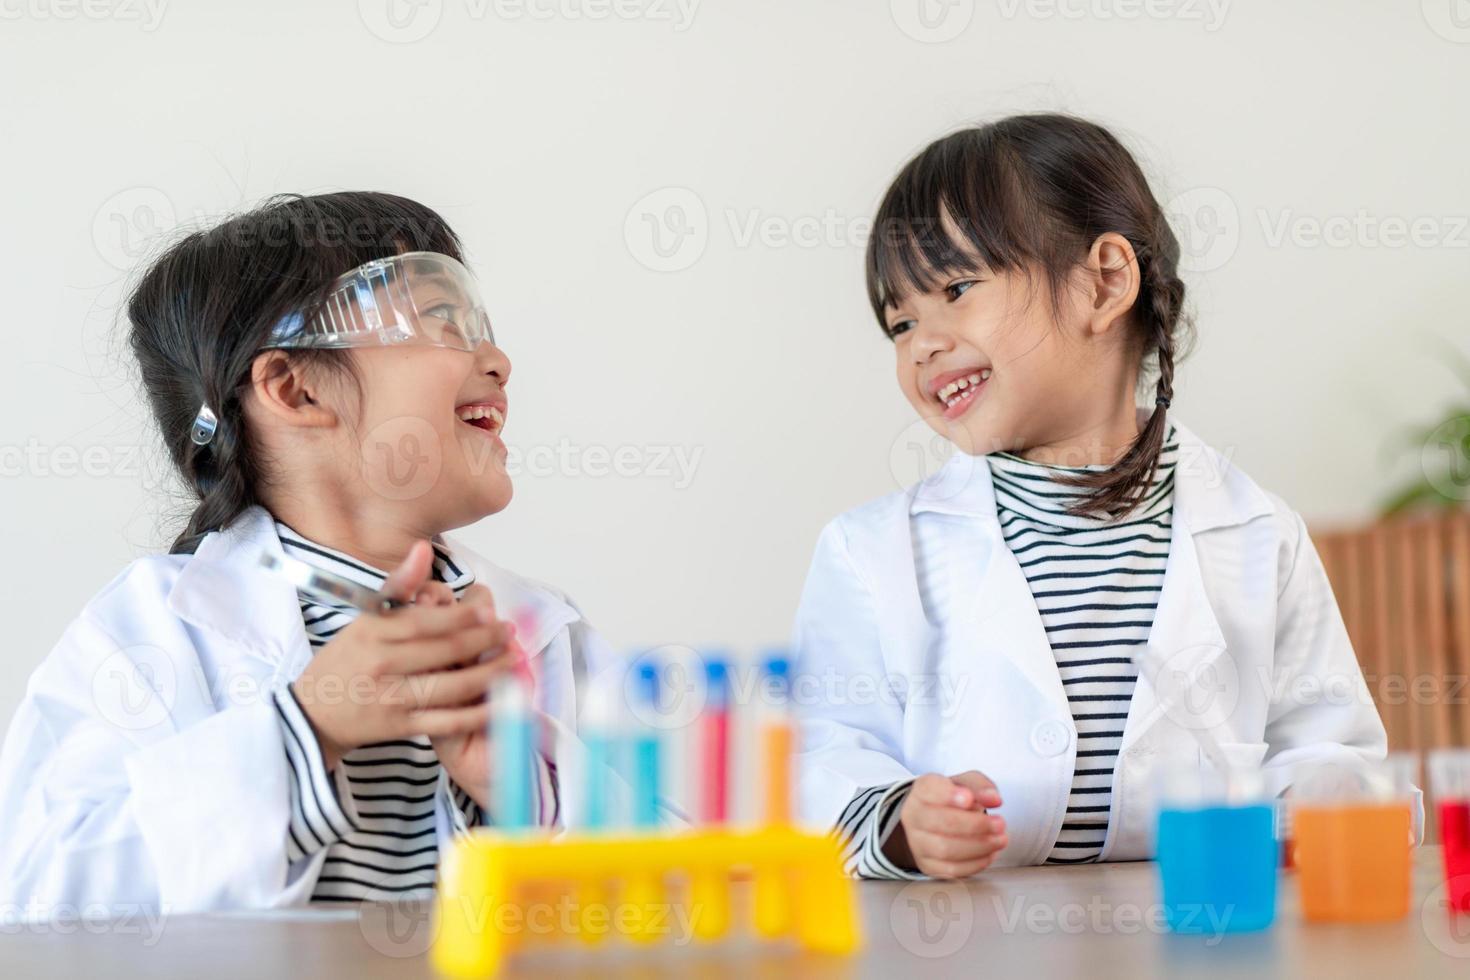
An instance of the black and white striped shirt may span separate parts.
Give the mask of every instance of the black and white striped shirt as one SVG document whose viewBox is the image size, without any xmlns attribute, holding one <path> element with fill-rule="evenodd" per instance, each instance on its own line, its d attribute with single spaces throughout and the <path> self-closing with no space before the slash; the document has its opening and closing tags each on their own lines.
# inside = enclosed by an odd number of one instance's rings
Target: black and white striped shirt
<svg viewBox="0 0 1470 980">
<path fill-rule="evenodd" d="M 1102 851 L 1110 820 L 1113 773 L 1138 672 L 1133 649 L 1146 642 L 1153 620 L 1169 554 L 1177 441 L 1168 431 L 1153 482 L 1139 506 L 1120 520 L 1066 514 L 1066 507 L 1077 499 L 1077 490 L 1056 481 L 1058 476 L 1083 470 L 1038 464 L 1007 453 L 988 456 L 1003 536 L 1027 579 L 1060 674 L 1077 732 L 1076 759 L 1064 823 L 1046 863 L 1082 863 L 1095 861 Z"/>
<path fill-rule="evenodd" d="M 1165 437 L 1153 483 L 1140 506 L 1118 521 L 1068 515 L 1065 508 L 1077 498 L 1077 490 L 1057 482 L 1057 477 L 1078 469 L 1041 465 L 1004 452 L 988 456 L 1001 533 L 1027 580 L 1054 656 L 1078 735 L 1076 761 L 1063 827 L 1047 859 L 1047 863 L 1083 863 L 1097 860 L 1105 841 L 1111 813 L 1112 778 L 1137 674 L 1133 648 L 1145 642 L 1151 628 L 1168 559 L 1178 447 L 1172 426 Z M 839 818 L 835 830 L 844 841 L 847 871 L 865 877 L 902 878 L 922 877 L 889 861 L 881 850 L 895 828 L 912 780 L 860 790 Z"/>
<path fill-rule="evenodd" d="M 345 753 L 337 770 L 329 773 L 310 723 L 289 686 L 274 695 L 282 727 L 291 785 L 291 812 L 286 830 L 288 862 L 293 865 L 325 849 L 327 853 L 311 899 L 327 902 L 397 899 L 435 886 L 439 845 L 435 800 L 444 792 L 453 833 L 490 822 L 471 796 L 448 778 L 426 735 L 362 745 Z M 377 591 L 387 575 L 344 554 L 312 542 L 278 521 L 276 530 L 285 553 Z M 355 608 L 298 593 L 304 625 L 313 652 L 325 645 L 358 614 Z M 560 816 L 554 765 L 538 756 L 538 814 L 542 824 L 555 825 Z M 449 585 L 457 598 L 474 582 L 473 574 L 456 563 L 446 546 L 434 543 L 433 578 Z"/>
</svg>

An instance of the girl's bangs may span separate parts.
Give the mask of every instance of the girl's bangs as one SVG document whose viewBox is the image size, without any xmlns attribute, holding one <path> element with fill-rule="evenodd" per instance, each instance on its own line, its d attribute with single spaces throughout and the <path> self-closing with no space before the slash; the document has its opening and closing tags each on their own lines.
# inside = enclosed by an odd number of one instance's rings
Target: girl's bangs
<svg viewBox="0 0 1470 980">
<path fill-rule="evenodd" d="M 885 311 L 911 294 L 932 291 L 956 273 L 1017 268 L 1025 256 L 1026 229 L 1019 213 L 1011 172 L 982 139 L 950 138 L 931 145 L 899 173 L 879 208 L 867 253 L 866 272 L 870 304 L 881 322 Z"/>
</svg>

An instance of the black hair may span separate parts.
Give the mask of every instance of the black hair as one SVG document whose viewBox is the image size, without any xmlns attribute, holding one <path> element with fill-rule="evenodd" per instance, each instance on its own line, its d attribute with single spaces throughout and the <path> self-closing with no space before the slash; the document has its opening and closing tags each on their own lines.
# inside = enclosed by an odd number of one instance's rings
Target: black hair
<svg viewBox="0 0 1470 980">
<path fill-rule="evenodd" d="M 310 196 L 280 195 L 208 229 L 195 231 L 170 245 L 144 273 L 128 298 L 129 342 L 157 426 L 175 468 L 197 503 L 170 551 L 191 553 L 207 532 L 225 527 L 256 502 L 267 475 L 244 422 L 241 395 L 250 383 L 252 365 L 279 319 L 296 312 L 309 312 L 323 301 L 335 278 L 366 262 L 408 251 L 433 251 L 462 260 L 460 240 L 436 212 L 412 200 L 377 192 L 344 192 Z M 206 403 L 217 415 L 218 427 L 208 445 L 196 445 L 190 437 L 197 412 Z M 345 350 L 292 350 L 288 355 L 351 372 Z"/>
<path fill-rule="evenodd" d="M 1042 271 L 1055 307 L 1069 276 L 1102 233 L 1115 232 L 1133 247 L 1139 265 L 1140 291 L 1129 320 L 1140 361 L 1156 356 L 1156 407 L 1135 441 L 1112 467 L 1068 476 L 1064 481 L 1082 491 L 1072 513 L 1122 516 L 1137 506 L 1152 483 L 1166 432 L 1166 410 L 1173 397 L 1174 366 L 1191 328 L 1183 316 L 1185 288 L 1178 274 L 1179 244 L 1137 161 L 1114 135 L 1098 124 L 1066 114 L 1022 114 L 962 130 L 931 143 L 902 169 L 882 200 L 865 256 L 869 301 L 886 334 L 886 312 L 909 292 L 934 290 L 949 273 L 971 270 L 976 255 L 992 270 Z"/>
</svg>

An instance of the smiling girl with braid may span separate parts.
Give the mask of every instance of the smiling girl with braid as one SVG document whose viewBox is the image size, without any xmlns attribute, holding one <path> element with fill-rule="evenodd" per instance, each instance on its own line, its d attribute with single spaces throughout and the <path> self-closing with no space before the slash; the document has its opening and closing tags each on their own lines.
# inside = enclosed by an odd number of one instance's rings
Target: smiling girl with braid
<svg viewBox="0 0 1470 980">
<path fill-rule="evenodd" d="M 809 818 L 838 828 L 852 873 L 879 877 L 968 876 L 989 866 L 1138 859 L 1152 854 L 1149 784 L 1158 764 L 1261 768 L 1270 793 L 1284 793 L 1299 762 L 1359 763 L 1386 753 L 1385 732 L 1366 689 L 1327 580 L 1300 518 L 1170 416 L 1184 296 L 1176 238 L 1135 159 L 1107 129 L 1077 118 L 1051 114 L 1013 117 L 939 139 L 904 167 L 881 202 L 867 254 L 869 300 L 895 357 L 899 387 L 926 423 L 960 450 L 929 480 L 844 514 L 822 533 L 798 615 L 794 641 L 801 671 L 840 693 L 810 707 L 804 718 L 802 797 Z M 1349 696 L 1286 698 L 1302 690 L 1336 690 Z"/>
<path fill-rule="evenodd" d="M 609 653 L 564 594 L 491 563 L 447 534 L 505 509 L 513 493 L 502 440 L 511 370 L 457 236 L 440 215 L 416 201 L 375 191 L 279 197 L 173 243 L 142 275 L 127 304 L 130 343 L 161 438 L 195 507 L 170 551 L 137 559 L 89 602 L 33 676 L 0 753 L 0 900 L 39 908 L 144 908 L 180 912 L 387 900 L 431 892 L 448 842 L 503 818 L 500 800 L 532 798 L 531 813 L 511 815 L 553 828 L 567 824 L 557 766 L 576 750 L 573 671 Z M 518 672 L 534 679 L 531 697 L 544 733 L 523 788 L 491 781 L 491 688 Z M 261 561 L 308 566 L 399 602 L 397 608 L 365 608 L 266 570 Z"/>
</svg>

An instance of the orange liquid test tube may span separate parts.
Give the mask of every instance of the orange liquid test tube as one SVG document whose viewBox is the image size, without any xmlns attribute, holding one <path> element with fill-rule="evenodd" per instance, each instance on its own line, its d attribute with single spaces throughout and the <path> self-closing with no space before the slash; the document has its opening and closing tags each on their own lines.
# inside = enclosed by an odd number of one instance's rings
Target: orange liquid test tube
<svg viewBox="0 0 1470 980">
<path fill-rule="evenodd" d="M 785 826 L 791 822 L 791 759 L 794 746 L 794 735 L 790 721 L 773 721 L 764 725 L 761 734 L 763 768 L 765 775 L 765 789 L 763 803 L 763 822 L 768 825 Z"/>
<path fill-rule="evenodd" d="M 783 655 L 769 655 L 762 667 L 767 685 L 763 690 L 772 702 L 765 705 L 759 731 L 761 770 L 764 776 L 761 810 L 762 821 L 767 828 L 780 829 L 789 828 L 792 820 L 792 758 L 795 740 L 789 702 L 789 663 Z M 792 926 L 791 882 L 781 867 L 757 867 L 754 880 L 754 926 L 757 933 L 768 940 L 788 934 Z"/>
</svg>

